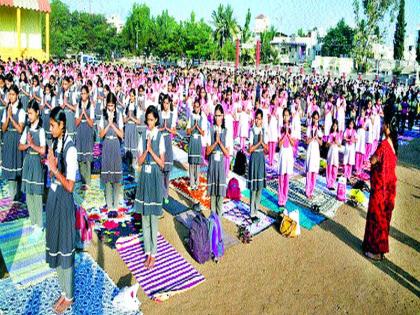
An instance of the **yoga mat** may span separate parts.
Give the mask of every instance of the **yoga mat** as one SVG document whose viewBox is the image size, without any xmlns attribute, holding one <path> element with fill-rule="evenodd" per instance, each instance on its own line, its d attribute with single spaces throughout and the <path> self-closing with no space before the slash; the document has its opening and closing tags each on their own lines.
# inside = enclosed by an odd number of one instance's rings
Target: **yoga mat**
<svg viewBox="0 0 420 315">
<path fill-rule="evenodd" d="M 13 284 L 20 288 L 29 286 L 40 282 L 53 274 L 53 270 L 50 269 L 45 260 L 46 252 L 45 241 L 45 237 L 34 241 L 28 240 L 33 230 L 29 219 L 20 219 L 10 222 L 0 224 L 0 250 L 11 280 Z"/>
<path fill-rule="evenodd" d="M 26 204 L 18 202 L 14 202 L 9 198 L 5 198 L 0 200 L 0 223 L 2 223 L 12 221 L 18 219 L 25 218 L 29 216 L 28 210 Z"/>
<path fill-rule="evenodd" d="M 180 255 L 173 246 L 166 241 L 161 234 L 158 235 L 157 244 L 157 253 L 155 267 L 151 269 L 146 269 L 143 265 L 146 259 L 142 244 L 143 240 L 142 233 L 138 236 L 125 237 L 118 239 L 116 246 L 117 250 L 121 257 L 149 298 L 159 302 L 169 299 L 173 295 L 183 292 L 192 288 L 203 282 L 205 279 L 195 268 Z"/>
<path fill-rule="evenodd" d="M 64 314 L 124 314 L 128 315 L 141 314 L 141 312 L 124 313 L 114 307 L 112 301 L 114 297 L 118 294 L 119 290 L 109 277 L 87 253 L 76 254 L 75 265 L 75 301 L 70 310 Z M 54 314 L 52 308 L 55 302 L 61 294 L 61 290 L 56 272 L 53 276 L 33 286 L 24 289 L 20 289 L 16 287 L 10 278 L 0 280 L 0 310 L 7 314 Z"/>
<path fill-rule="evenodd" d="M 248 231 L 253 235 L 256 235 L 266 229 L 276 221 L 272 218 L 259 211 L 257 213 L 257 215 L 260 220 L 258 223 L 252 223 L 250 215 L 250 210 L 248 205 L 243 203 L 240 201 L 229 201 L 223 204 L 223 217 L 228 220 L 234 223 L 238 226 L 245 226 Z"/>
<path fill-rule="evenodd" d="M 172 180 L 180 177 L 184 177 L 188 176 L 188 172 L 187 171 L 180 168 L 174 165 L 170 173 L 170 180 Z"/>
<path fill-rule="evenodd" d="M 210 209 L 210 198 L 207 194 L 207 181 L 205 177 L 201 176 L 199 178 L 199 186 L 197 190 L 190 190 L 189 177 L 182 177 L 175 179 L 170 182 L 172 188 L 179 193 L 184 197 L 190 201 L 194 203 L 200 203 L 201 206 L 205 208 Z"/>
<path fill-rule="evenodd" d="M 290 212 L 294 211 L 299 210 L 299 221 L 301 226 L 306 229 L 310 230 L 316 225 L 324 221 L 325 217 L 319 214 L 314 213 L 304 207 L 292 202 L 292 201 L 288 200 L 286 204 L 286 208 Z M 281 212 L 278 206 L 278 199 L 277 194 L 269 189 L 263 189 L 261 205 L 267 208 L 271 211 L 277 214 L 281 213 Z M 249 200 L 249 190 L 243 191 L 243 196 Z"/>
<path fill-rule="evenodd" d="M 165 210 L 172 215 L 175 216 L 179 214 L 188 210 L 188 207 L 182 204 L 176 200 L 171 197 L 169 197 L 169 203 L 167 204 L 163 204 L 163 209 Z"/>
<path fill-rule="evenodd" d="M 99 176 L 92 177 L 90 186 L 86 190 L 82 187 L 81 183 L 76 183 L 76 186 L 74 190 L 73 195 L 76 205 L 82 207 L 87 210 L 94 208 L 99 208 L 103 207 L 106 203 L 104 194 L 105 192 L 101 185 Z"/>
</svg>

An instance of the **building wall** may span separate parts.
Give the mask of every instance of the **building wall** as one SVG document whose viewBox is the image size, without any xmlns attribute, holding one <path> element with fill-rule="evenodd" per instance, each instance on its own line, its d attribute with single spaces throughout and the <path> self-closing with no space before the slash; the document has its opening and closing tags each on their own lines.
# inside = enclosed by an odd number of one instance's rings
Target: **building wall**
<svg viewBox="0 0 420 315">
<path fill-rule="evenodd" d="M 41 21 L 44 16 L 43 13 L 31 10 L 27 10 L 21 9 L 21 51 L 19 52 L 17 48 L 17 38 L 16 13 L 16 8 L 11 8 L 3 6 L 0 9 L 0 57 L 5 58 L 12 57 L 10 58 L 29 57 L 34 57 L 40 59 L 46 58 L 42 48 L 42 30 Z"/>
</svg>

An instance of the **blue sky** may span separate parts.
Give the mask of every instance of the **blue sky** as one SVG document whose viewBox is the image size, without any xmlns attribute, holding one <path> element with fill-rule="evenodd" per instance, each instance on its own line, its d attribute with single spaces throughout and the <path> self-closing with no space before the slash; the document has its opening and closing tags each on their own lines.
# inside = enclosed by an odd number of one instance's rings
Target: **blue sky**
<svg viewBox="0 0 420 315">
<path fill-rule="evenodd" d="M 204 18 L 207 22 L 211 22 L 211 13 L 221 3 L 225 4 L 229 3 L 233 8 L 234 14 L 239 24 L 243 25 L 247 9 L 251 8 L 252 19 L 251 28 L 254 18 L 261 13 L 269 17 L 270 23 L 276 26 L 279 31 L 287 34 L 296 33 L 299 28 L 310 29 L 316 26 L 326 30 L 334 25 L 343 17 L 349 25 L 354 25 L 353 0 L 295 0 L 291 1 L 283 0 L 260 0 L 256 1 L 248 0 L 215 1 L 203 0 L 151 1 L 121 0 L 63 0 L 72 9 L 80 10 L 108 15 L 118 14 L 124 22 L 134 3 L 146 3 L 151 9 L 152 15 L 158 15 L 163 9 L 168 9 L 170 15 L 174 16 L 178 20 L 184 20 L 189 18 L 191 11 L 195 12 L 197 18 Z M 415 38 L 417 26 L 420 25 L 420 0 L 406 0 L 405 17 L 407 25 L 406 34 Z M 395 23 L 387 28 L 386 44 L 392 44 Z M 384 26 L 389 25 L 389 21 L 384 21 Z"/>
</svg>

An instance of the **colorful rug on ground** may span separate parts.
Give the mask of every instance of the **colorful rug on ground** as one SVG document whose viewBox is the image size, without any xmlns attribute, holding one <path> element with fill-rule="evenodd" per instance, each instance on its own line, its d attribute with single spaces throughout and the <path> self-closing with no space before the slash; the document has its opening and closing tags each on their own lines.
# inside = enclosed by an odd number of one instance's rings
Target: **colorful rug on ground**
<svg viewBox="0 0 420 315">
<path fill-rule="evenodd" d="M 18 202 L 14 202 L 9 198 L 5 198 L 0 200 L 0 223 L 8 222 L 14 220 L 28 217 L 29 215 L 27 207 L 25 203 Z"/>
<path fill-rule="evenodd" d="M 75 302 L 71 308 L 64 314 L 127 314 L 115 308 L 112 302 L 113 298 L 118 294 L 119 290 L 109 277 L 88 254 L 77 254 L 75 262 L 75 284 Z M 0 281 L 0 310 L 7 314 L 54 314 L 52 308 L 54 303 L 61 294 L 61 290 L 58 278 L 54 272 L 53 276 L 33 286 L 23 289 L 17 289 L 9 277 Z M 134 312 L 130 314 L 142 314 L 139 312 Z"/>
<path fill-rule="evenodd" d="M 33 230 L 29 219 L 21 219 L 10 222 L 0 224 L 0 251 L 10 276 L 11 282 L 19 288 L 33 285 L 40 282 L 54 273 L 49 267 L 45 261 L 46 252 L 45 243 L 45 237 L 42 237 L 37 240 L 31 240 L 29 237 Z"/>
<path fill-rule="evenodd" d="M 174 295 L 190 289 L 202 283 L 205 279 L 195 268 L 178 253 L 174 247 L 165 240 L 163 236 L 158 234 L 157 253 L 155 267 L 151 269 L 146 269 L 143 265 L 146 259 L 142 244 L 143 240 L 142 235 L 136 236 L 126 237 L 118 239 L 116 246 L 121 257 L 137 280 L 149 298 L 159 302 L 165 301 Z"/>
<path fill-rule="evenodd" d="M 76 205 L 80 206 L 86 209 L 99 208 L 104 206 L 106 202 L 105 201 L 104 190 L 101 186 L 100 179 L 100 175 L 92 175 L 91 181 L 91 185 L 88 187 L 81 185 L 81 183 L 77 183 L 73 193 L 74 198 Z"/>
<path fill-rule="evenodd" d="M 210 198 L 207 194 L 207 181 L 205 177 L 201 176 L 199 178 L 199 186 L 197 190 L 190 190 L 189 179 L 188 177 L 182 177 L 175 179 L 171 181 L 171 185 L 174 190 L 190 201 L 194 203 L 200 203 L 202 207 L 210 209 Z"/>
<path fill-rule="evenodd" d="M 288 200 L 286 204 L 286 209 L 291 212 L 298 210 L 299 212 L 299 222 L 302 227 L 308 230 L 310 230 L 315 226 L 323 222 L 326 218 L 322 215 L 315 213 L 308 209 L 300 205 L 294 203 Z M 268 209 L 271 213 L 269 214 L 276 217 L 282 212 L 278 206 L 278 195 L 270 189 L 263 189 L 261 203 L 261 205 Z M 250 193 L 249 189 L 242 192 L 243 197 L 249 202 Z"/>
<path fill-rule="evenodd" d="M 266 229 L 276 221 L 272 218 L 260 211 L 257 212 L 257 215 L 260 220 L 256 223 L 252 223 L 250 215 L 250 209 L 248 205 L 240 201 L 231 201 L 226 202 L 223 206 L 223 217 L 228 220 L 234 223 L 238 226 L 244 226 L 252 235 L 256 235 Z"/>
</svg>

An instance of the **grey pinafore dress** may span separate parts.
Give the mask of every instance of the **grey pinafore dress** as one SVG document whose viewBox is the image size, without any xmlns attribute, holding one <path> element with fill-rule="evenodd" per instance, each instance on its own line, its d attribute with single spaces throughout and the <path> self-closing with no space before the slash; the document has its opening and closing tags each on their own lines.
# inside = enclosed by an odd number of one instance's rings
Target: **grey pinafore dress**
<svg viewBox="0 0 420 315">
<path fill-rule="evenodd" d="M 23 193 L 37 195 L 42 195 L 44 192 L 44 170 L 40 154 L 31 148 L 28 148 L 27 153 L 25 156 L 23 163 L 22 176 L 22 184 L 21 188 Z M 41 128 L 37 128 L 36 130 L 32 130 L 28 127 L 26 127 L 26 132 L 30 134 L 33 140 L 33 142 L 36 146 L 40 146 L 40 136 Z"/>
<path fill-rule="evenodd" d="M 21 176 L 22 170 L 23 158 L 23 154 L 18 148 L 20 140 L 20 135 L 16 129 L 15 129 L 12 124 L 10 120 L 7 131 L 3 135 L 3 142 L 3 146 L 2 159 L 3 157 L 2 166 L 2 178 L 8 180 L 15 180 Z M 18 109 L 16 114 L 12 114 L 14 120 L 18 123 L 19 112 L 24 109 Z"/>
<path fill-rule="evenodd" d="M 65 269 L 74 266 L 75 244 L 76 231 L 75 226 L 75 214 L 76 208 L 74 203 L 73 194 L 65 190 L 58 180 L 52 177 L 52 187 L 50 187 L 46 204 L 46 261 L 52 269 L 59 266 Z M 67 144 L 64 140 L 64 148 L 62 152 L 56 152 L 58 163 L 58 170 L 65 176 L 68 174 L 66 172 L 67 166 L 65 158 L 70 147 L 75 146 L 70 138 Z M 54 192 L 53 184 L 57 185 Z"/>
<path fill-rule="evenodd" d="M 136 193 L 135 204 L 136 211 L 144 215 L 155 215 L 160 216 L 162 213 L 163 187 L 163 172 L 153 159 L 151 155 L 147 154 L 145 161 L 140 170 L 138 184 Z M 158 132 L 156 139 L 152 140 L 151 146 L 155 153 L 159 153 L 159 143 L 163 133 Z M 141 137 L 143 144 L 143 152 L 146 151 L 147 144 L 146 133 L 142 133 Z"/>
<path fill-rule="evenodd" d="M 165 166 L 163 171 L 165 172 L 169 172 L 172 170 L 173 162 L 173 158 L 172 139 L 170 134 L 168 131 L 164 131 L 163 130 L 162 135 L 164 137 L 165 151 Z M 160 126 L 162 127 L 164 126 L 166 121 L 166 125 L 169 129 L 171 125 L 172 127 L 173 114 L 171 111 L 169 119 L 163 119 L 162 117 L 162 113 L 160 113 Z"/>
<path fill-rule="evenodd" d="M 94 132 L 93 128 L 89 126 L 87 121 L 85 117 L 81 121 L 79 125 L 76 130 L 76 145 L 78 160 L 78 162 L 91 162 L 93 159 Z M 90 107 L 86 108 L 86 112 L 90 114 Z M 79 108 L 80 116 L 83 109 Z M 92 104 L 89 105 L 92 106 Z"/>
<path fill-rule="evenodd" d="M 29 97 L 22 92 L 19 94 L 19 98 L 21 102 L 22 106 L 22 108 L 26 111 L 29 101 Z M 28 85 L 28 83 L 26 83 L 23 81 L 19 83 L 19 87 L 24 91 L 27 93 L 29 93 L 31 92 L 33 88 Z M 40 97 L 40 95 L 37 95 L 37 97 Z M 39 92 L 38 94 L 40 94 Z"/>
<path fill-rule="evenodd" d="M 101 166 L 102 164 L 101 173 L 101 184 L 112 183 L 120 183 L 122 179 L 122 163 L 120 146 L 120 142 L 115 131 L 111 128 L 109 128 L 103 140 L 102 155 Z M 108 121 L 104 119 L 104 127 L 108 126 Z"/>
<path fill-rule="evenodd" d="M 266 180 L 265 159 L 263 149 L 261 145 L 250 155 L 248 174 L 247 188 L 251 190 L 251 191 L 255 191 L 266 187 Z M 259 141 L 259 135 L 255 135 L 254 127 L 250 130 L 253 134 L 253 141 L 252 146 L 256 145 Z M 264 138 L 264 129 L 262 129 L 262 133 Z M 265 139 L 262 140 L 265 141 Z"/>
<path fill-rule="evenodd" d="M 225 158 L 223 153 L 219 145 L 217 145 L 209 157 L 209 161 L 207 175 L 207 187 L 209 196 L 225 196 L 227 187 L 226 182 L 226 178 L 224 162 Z M 222 131 L 220 135 L 220 139 L 224 146 L 226 143 L 226 129 L 222 129 Z M 216 133 L 213 126 L 210 131 L 211 140 L 211 144 L 215 143 L 216 139 Z"/>
<path fill-rule="evenodd" d="M 191 134 L 189 143 L 188 148 L 188 163 L 192 165 L 200 165 L 201 163 L 202 158 L 201 154 L 202 144 L 201 135 L 197 129 L 194 129 Z M 198 125 L 201 128 L 203 116 L 201 114 L 199 120 L 193 119 L 193 115 L 191 115 L 190 120 L 191 128 L 195 125 L 196 121 Z"/>
<path fill-rule="evenodd" d="M 66 115 L 66 128 L 67 134 L 73 137 L 75 134 L 75 129 L 76 131 L 75 124 L 75 113 L 66 106 L 64 110 Z M 71 105 L 75 105 L 77 104 L 72 104 L 73 93 L 75 93 L 76 92 L 69 91 L 62 96 L 65 100 L 65 102 Z"/>
<path fill-rule="evenodd" d="M 138 132 L 137 125 L 134 121 L 130 120 L 125 124 L 124 139 L 124 148 L 126 153 L 131 153 L 132 157 L 136 157 L 137 155 L 137 150 L 139 138 L 139 134 Z M 136 116 L 136 111 L 140 109 L 137 108 L 133 111 L 129 110 L 127 113 L 127 117 L 131 114 L 132 116 Z M 130 106 L 130 103 L 129 105 L 126 106 Z"/>
<path fill-rule="evenodd" d="M 50 124 L 49 125 L 50 113 L 50 109 L 45 105 L 41 113 L 42 122 L 43 128 L 46 134 L 46 138 L 49 140 L 51 139 Z M 45 95 L 45 102 L 46 102 L 52 106 L 52 108 L 56 107 L 56 97 L 52 98 L 51 95 Z"/>
</svg>

